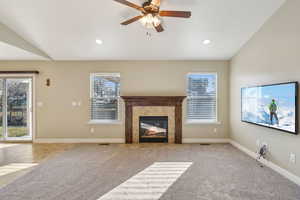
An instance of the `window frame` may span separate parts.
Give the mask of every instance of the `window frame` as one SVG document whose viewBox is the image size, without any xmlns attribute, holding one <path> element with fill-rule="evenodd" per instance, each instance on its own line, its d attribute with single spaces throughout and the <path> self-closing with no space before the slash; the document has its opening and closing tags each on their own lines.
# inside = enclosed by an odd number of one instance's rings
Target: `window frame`
<svg viewBox="0 0 300 200">
<path fill-rule="evenodd" d="M 219 93 L 219 77 L 218 72 L 188 72 L 186 76 L 186 97 L 187 95 L 186 102 L 185 123 L 188 124 L 221 124 L 221 122 L 219 122 L 219 108 L 218 110 L 219 104 L 219 97 L 218 99 Z M 188 101 L 189 97 L 188 93 L 189 81 L 189 76 L 191 75 L 215 75 L 216 84 L 215 82 L 216 90 L 216 96 L 215 94 L 216 102 L 215 119 L 213 120 L 203 119 L 199 120 L 191 119 L 188 118 Z"/>
<path fill-rule="evenodd" d="M 90 87 L 89 92 L 90 90 L 89 99 L 89 108 L 90 106 L 89 115 L 89 120 L 88 124 L 93 124 L 91 125 L 100 124 L 121 124 L 121 110 L 120 112 L 121 105 L 120 88 L 122 87 L 119 88 L 119 95 L 117 99 L 117 108 L 118 110 L 117 115 L 117 119 L 112 120 L 108 120 L 102 119 L 103 120 L 95 119 L 91 119 L 91 111 L 92 113 L 91 104 L 91 100 L 93 97 L 93 93 L 94 89 L 93 84 L 93 77 L 96 76 L 119 76 L 121 79 L 121 74 L 119 73 L 113 73 L 107 72 L 109 73 L 101 72 L 102 73 L 97 72 L 95 73 L 90 73 Z M 120 80 L 120 85 L 121 86 L 121 82 Z"/>
</svg>

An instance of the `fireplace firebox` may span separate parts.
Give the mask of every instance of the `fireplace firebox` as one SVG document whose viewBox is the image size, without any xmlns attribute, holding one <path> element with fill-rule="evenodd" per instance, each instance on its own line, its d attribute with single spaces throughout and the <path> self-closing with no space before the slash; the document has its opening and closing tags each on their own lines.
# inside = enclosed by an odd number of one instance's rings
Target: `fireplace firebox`
<svg viewBox="0 0 300 200">
<path fill-rule="evenodd" d="M 168 143 L 168 116 L 141 116 L 139 119 L 139 142 L 142 143 L 149 142 L 153 142 Z"/>
</svg>

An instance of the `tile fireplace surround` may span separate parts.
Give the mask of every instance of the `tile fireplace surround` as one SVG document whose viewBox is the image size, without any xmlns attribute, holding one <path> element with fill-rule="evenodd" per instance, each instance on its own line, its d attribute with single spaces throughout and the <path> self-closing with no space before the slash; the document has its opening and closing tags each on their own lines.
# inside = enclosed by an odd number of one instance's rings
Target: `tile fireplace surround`
<svg viewBox="0 0 300 200">
<path fill-rule="evenodd" d="M 135 106 L 134 108 L 133 106 L 133 111 L 132 118 L 133 116 L 132 127 L 132 142 L 135 143 L 139 143 L 139 118 L 142 116 L 167 116 L 168 118 L 168 143 L 175 143 L 175 107 L 169 106 Z"/>
<path fill-rule="evenodd" d="M 125 120 L 125 136 L 127 144 L 134 143 L 139 143 L 139 116 L 168 116 L 168 125 L 169 129 L 168 136 L 168 142 L 171 143 L 182 144 L 182 102 L 185 98 L 185 96 L 122 96 L 125 102 L 125 110 L 126 115 Z"/>
</svg>

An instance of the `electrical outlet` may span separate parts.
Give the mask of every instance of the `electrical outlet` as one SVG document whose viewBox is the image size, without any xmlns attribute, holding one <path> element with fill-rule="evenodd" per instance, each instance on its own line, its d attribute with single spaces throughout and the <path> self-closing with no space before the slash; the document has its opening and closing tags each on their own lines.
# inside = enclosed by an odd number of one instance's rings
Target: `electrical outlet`
<svg viewBox="0 0 300 200">
<path fill-rule="evenodd" d="M 37 106 L 40 107 L 42 107 L 43 106 L 43 102 L 37 102 Z"/>
<path fill-rule="evenodd" d="M 217 133 L 217 128 L 214 128 L 214 133 Z"/>
<path fill-rule="evenodd" d="M 260 147 L 260 140 L 258 138 L 256 141 L 256 146 L 259 147 Z"/>
<path fill-rule="evenodd" d="M 93 133 L 94 133 L 95 129 L 94 131 L 94 128 L 90 128 L 90 132 Z"/>
<path fill-rule="evenodd" d="M 295 164 L 296 162 L 296 154 L 294 153 L 290 153 L 290 163 Z"/>
<path fill-rule="evenodd" d="M 76 104 L 79 106 L 81 106 L 81 101 L 80 101 Z"/>
</svg>

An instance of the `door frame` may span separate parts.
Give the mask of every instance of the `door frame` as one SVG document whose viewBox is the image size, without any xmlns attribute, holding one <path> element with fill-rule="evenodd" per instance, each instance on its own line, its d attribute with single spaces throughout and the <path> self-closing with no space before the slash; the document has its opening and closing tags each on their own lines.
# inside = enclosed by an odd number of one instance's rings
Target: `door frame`
<svg viewBox="0 0 300 200">
<path fill-rule="evenodd" d="M 17 141 L 15 142 L 22 141 L 30 141 L 34 142 L 36 138 L 36 93 L 36 75 L 32 73 L 33 74 L 0 74 L 0 79 L 5 78 L 31 78 L 32 82 L 31 80 L 31 114 L 31 138 L 19 138 L 15 137 L 11 138 L 3 136 L 3 138 L 0 138 L 0 142 L 12 142 Z M 6 90 L 5 93 L 6 95 Z M 7 113 L 2 113 L 5 114 Z"/>
</svg>

